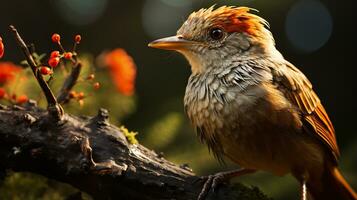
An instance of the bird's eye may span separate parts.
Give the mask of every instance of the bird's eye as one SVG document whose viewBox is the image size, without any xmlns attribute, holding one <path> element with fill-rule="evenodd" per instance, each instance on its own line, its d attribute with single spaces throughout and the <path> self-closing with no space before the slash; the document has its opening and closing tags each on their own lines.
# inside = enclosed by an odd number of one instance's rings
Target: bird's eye
<svg viewBox="0 0 357 200">
<path fill-rule="evenodd" d="M 219 28 L 214 28 L 210 30 L 209 34 L 211 38 L 215 40 L 219 40 L 222 39 L 223 35 L 224 36 L 223 30 L 222 30 Z"/>
</svg>

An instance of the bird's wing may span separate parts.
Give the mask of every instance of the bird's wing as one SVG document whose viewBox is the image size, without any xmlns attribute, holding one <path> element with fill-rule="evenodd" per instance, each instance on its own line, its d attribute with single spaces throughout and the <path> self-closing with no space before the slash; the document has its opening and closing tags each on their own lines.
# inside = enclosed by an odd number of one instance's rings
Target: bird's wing
<svg viewBox="0 0 357 200">
<path fill-rule="evenodd" d="M 313 91 L 312 86 L 310 82 L 302 72 L 289 62 L 283 65 L 276 68 L 271 68 L 273 75 L 273 81 L 289 100 L 301 111 L 304 127 L 309 133 L 313 134 L 319 138 L 331 151 L 334 159 L 337 162 L 339 155 L 339 149 L 337 145 L 334 128 L 324 108 L 315 92 Z"/>
</svg>

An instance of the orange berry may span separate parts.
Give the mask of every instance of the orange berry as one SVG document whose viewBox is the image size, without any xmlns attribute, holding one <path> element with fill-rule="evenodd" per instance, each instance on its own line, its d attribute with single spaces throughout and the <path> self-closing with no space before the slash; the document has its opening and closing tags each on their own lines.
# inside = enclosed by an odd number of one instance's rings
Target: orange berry
<svg viewBox="0 0 357 200">
<path fill-rule="evenodd" d="M 0 99 L 4 98 L 6 96 L 6 92 L 4 88 L 0 88 Z"/>
<path fill-rule="evenodd" d="M 88 74 L 87 80 L 92 80 L 96 77 L 95 76 L 94 74 L 90 74 L 89 76 Z"/>
<path fill-rule="evenodd" d="M 97 82 L 93 84 L 94 89 L 99 89 L 100 88 L 100 84 L 101 83 Z"/>
<path fill-rule="evenodd" d="M 79 44 L 81 40 L 81 35 L 77 34 L 79 35 L 74 36 L 76 37 L 74 38 L 76 43 Z"/>
<path fill-rule="evenodd" d="M 60 43 L 60 40 L 61 38 L 59 34 L 55 33 L 56 34 L 53 34 L 51 38 L 53 42 L 58 43 Z"/>
<path fill-rule="evenodd" d="M 48 62 L 49 66 L 53 67 L 52 68 L 56 67 L 59 63 L 60 62 L 60 58 L 58 57 L 53 57 L 51 58 L 50 58 Z"/>
<path fill-rule="evenodd" d="M 78 99 L 82 100 L 80 99 L 84 99 L 85 96 L 83 92 L 78 93 L 78 97 L 77 95 Z"/>
<path fill-rule="evenodd" d="M 51 69 L 48 67 L 44 66 L 40 68 L 40 71 L 42 75 L 48 75 L 53 73 Z"/>
<path fill-rule="evenodd" d="M 52 51 L 50 55 L 51 58 L 58 57 L 60 56 L 60 52 L 58 51 Z"/>
<path fill-rule="evenodd" d="M 19 104 L 22 104 L 27 102 L 29 100 L 27 96 L 25 95 L 21 95 L 17 98 L 16 102 Z"/>
<path fill-rule="evenodd" d="M 71 52 L 67 52 L 64 54 L 64 58 L 69 60 L 70 59 L 72 58 L 73 54 Z"/>
<path fill-rule="evenodd" d="M 4 45 L 2 41 L 2 39 L 0 36 L 0 58 L 2 58 L 4 54 Z"/>
<path fill-rule="evenodd" d="M 70 91 L 69 93 L 69 97 L 72 98 L 76 98 L 77 97 L 77 93 L 74 91 Z"/>
</svg>

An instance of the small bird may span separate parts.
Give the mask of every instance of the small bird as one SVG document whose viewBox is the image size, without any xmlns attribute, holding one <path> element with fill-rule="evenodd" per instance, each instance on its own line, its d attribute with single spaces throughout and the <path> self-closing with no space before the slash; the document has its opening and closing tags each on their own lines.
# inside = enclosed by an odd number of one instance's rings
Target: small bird
<svg viewBox="0 0 357 200">
<path fill-rule="evenodd" d="M 216 9 L 212 6 L 192 13 L 177 32 L 177 35 L 150 42 L 149 47 L 177 51 L 185 56 L 190 63 L 192 72 L 187 85 L 184 100 L 185 110 L 193 125 L 197 130 L 197 135 L 209 148 L 220 161 L 225 156 L 239 165 L 242 169 L 218 173 L 208 177 L 198 198 L 202 199 L 220 183 L 233 177 L 254 172 L 258 170 L 264 170 L 280 176 L 290 173 L 298 180 L 301 186 L 301 199 L 324 200 L 328 199 L 343 200 L 357 200 L 357 195 L 345 180 L 338 169 L 338 160 L 340 153 L 336 140 L 334 128 L 320 100 L 314 91 L 310 82 L 301 71 L 285 59 L 277 49 L 267 21 L 251 12 L 253 9 L 245 7 L 223 6 Z"/>
</svg>

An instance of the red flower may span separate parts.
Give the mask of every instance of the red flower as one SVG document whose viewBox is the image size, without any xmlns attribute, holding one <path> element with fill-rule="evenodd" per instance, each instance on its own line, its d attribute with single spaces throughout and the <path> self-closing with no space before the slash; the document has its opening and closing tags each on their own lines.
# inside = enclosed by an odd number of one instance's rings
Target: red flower
<svg viewBox="0 0 357 200">
<path fill-rule="evenodd" d="M 133 60 L 127 53 L 125 50 L 119 48 L 110 52 L 105 55 L 105 62 L 108 67 L 109 68 L 112 79 L 117 90 L 123 94 L 128 96 L 133 94 L 135 89 L 136 68 L 135 64 Z"/>
<path fill-rule="evenodd" d="M 58 57 L 51 57 L 48 61 L 49 67 L 50 65 L 53 69 L 54 68 L 59 64 L 60 60 L 60 58 Z"/>
<path fill-rule="evenodd" d="M 71 52 L 67 52 L 65 53 L 64 54 L 64 58 L 68 60 L 72 58 L 73 54 Z"/>
<path fill-rule="evenodd" d="M 7 83 L 13 80 L 16 74 L 18 74 L 22 69 L 22 68 L 10 62 L 0 62 L 0 85 L 6 84 Z"/>
<path fill-rule="evenodd" d="M 74 36 L 76 37 L 74 38 L 76 43 L 79 44 L 81 40 L 81 35 L 77 34 L 79 35 Z"/>
<path fill-rule="evenodd" d="M 51 69 L 49 67 L 43 66 L 40 68 L 40 73 L 43 75 L 48 75 L 53 73 Z"/>
<path fill-rule="evenodd" d="M 54 33 L 51 38 L 54 43 L 60 43 L 60 39 L 61 39 L 60 35 L 56 33 Z"/>
<path fill-rule="evenodd" d="M 2 58 L 4 54 L 4 47 L 1 36 L 0 39 L 0 58 Z"/>
<path fill-rule="evenodd" d="M 58 51 L 52 51 L 50 55 L 50 58 L 57 57 L 61 56 L 60 55 L 60 52 Z"/>
</svg>

